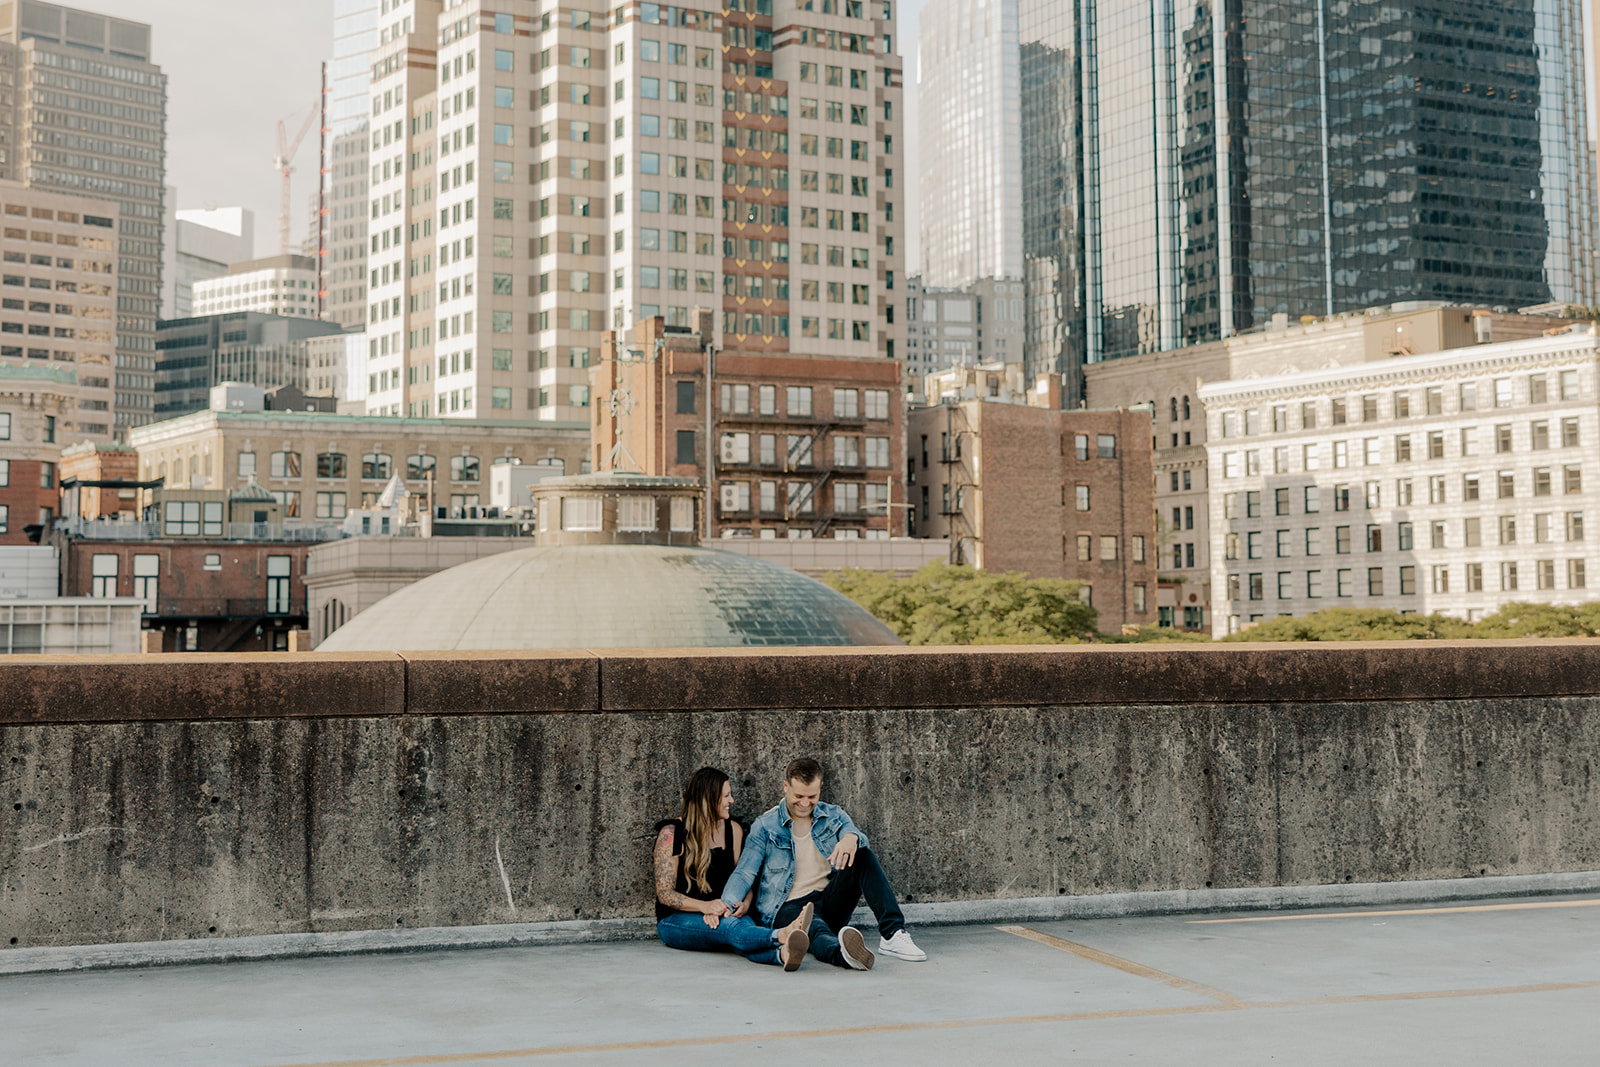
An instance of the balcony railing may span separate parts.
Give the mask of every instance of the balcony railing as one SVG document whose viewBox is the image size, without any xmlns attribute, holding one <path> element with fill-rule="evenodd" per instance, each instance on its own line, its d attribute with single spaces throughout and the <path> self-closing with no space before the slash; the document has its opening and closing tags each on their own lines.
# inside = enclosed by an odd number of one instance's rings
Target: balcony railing
<svg viewBox="0 0 1600 1067">
<path fill-rule="evenodd" d="M 148 609 L 143 613 L 147 617 L 191 618 L 235 618 L 306 615 L 305 597 L 301 595 L 297 597 L 232 598 L 218 597 L 172 597 L 158 596 L 154 612 Z"/>
<path fill-rule="evenodd" d="M 87 540 L 118 541 L 144 541 L 169 538 L 203 540 L 318 542 L 336 540 L 349 536 L 337 525 L 296 525 L 273 523 L 230 523 L 212 527 L 212 533 L 169 533 L 162 523 L 141 521 L 88 520 L 79 518 L 58 519 L 57 528 L 71 537 Z"/>
</svg>

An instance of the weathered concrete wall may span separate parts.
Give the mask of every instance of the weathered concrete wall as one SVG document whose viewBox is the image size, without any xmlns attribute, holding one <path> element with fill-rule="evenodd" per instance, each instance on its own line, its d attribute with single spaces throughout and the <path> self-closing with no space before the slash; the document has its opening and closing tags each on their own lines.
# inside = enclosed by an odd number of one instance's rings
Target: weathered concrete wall
<svg viewBox="0 0 1600 1067">
<path fill-rule="evenodd" d="M 794 754 L 816 754 L 829 770 L 825 790 L 866 828 L 906 900 L 930 901 L 1213 887 L 1302 885 L 1599 869 L 1600 642 L 1568 642 L 1151 648 L 484 654 L 12 657 L 0 663 L 0 947 L 645 915 L 649 828 L 676 809 L 679 782 L 702 762 L 734 774 L 739 811 L 753 815 L 775 801 L 781 768 Z"/>
</svg>

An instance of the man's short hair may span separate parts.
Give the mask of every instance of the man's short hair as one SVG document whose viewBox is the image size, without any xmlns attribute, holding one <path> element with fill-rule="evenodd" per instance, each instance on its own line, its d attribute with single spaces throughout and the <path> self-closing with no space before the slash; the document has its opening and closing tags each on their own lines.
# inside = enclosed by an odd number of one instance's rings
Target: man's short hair
<svg viewBox="0 0 1600 1067">
<path fill-rule="evenodd" d="M 809 784 L 820 780 L 823 774 L 823 769 L 819 762 L 809 757 L 802 757 L 794 760 L 788 765 L 785 775 L 785 781 L 797 781 Z"/>
</svg>

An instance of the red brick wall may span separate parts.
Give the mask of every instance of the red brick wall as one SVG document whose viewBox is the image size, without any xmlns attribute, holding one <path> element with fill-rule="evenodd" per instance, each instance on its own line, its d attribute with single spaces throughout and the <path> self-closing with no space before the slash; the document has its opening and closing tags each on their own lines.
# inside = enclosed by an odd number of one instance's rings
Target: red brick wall
<svg viewBox="0 0 1600 1067">
<path fill-rule="evenodd" d="M 40 508 L 49 508 L 52 514 L 59 514 L 59 490 L 53 487 L 47 489 L 40 486 L 40 461 L 12 459 L 9 464 L 8 484 L 0 489 L 0 504 L 8 508 L 7 529 L 0 537 L 0 544 L 21 545 L 29 543 L 23 527 L 39 522 Z"/>
</svg>

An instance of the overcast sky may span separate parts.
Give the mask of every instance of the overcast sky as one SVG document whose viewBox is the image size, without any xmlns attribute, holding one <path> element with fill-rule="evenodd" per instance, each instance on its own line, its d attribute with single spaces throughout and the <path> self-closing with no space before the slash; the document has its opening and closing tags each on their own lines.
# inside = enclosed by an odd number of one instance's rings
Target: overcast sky
<svg viewBox="0 0 1600 1067">
<path fill-rule="evenodd" d="M 256 213 L 256 254 L 276 254 L 280 184 L 272 163 L 276 150 L 276 124 L 283 119 L 292 138 L 317 98 L 321 63 L 332 53 L 332 0 L 78 0 L 82 7 L 150 24 L 153 28 L 154 58 L 169 77 L 167 183 L 176 187 L 178 208 L 242 205 Z M 905 188 L 910 200 L 915 190 L 915 110 L 913 100 L 916 22 L 926 0 L 904 0 L 899 5 L 899 52 L 905 59 L 907 90 Z M 291 207 L 292 240 L 297 248 L 307 229 L 307 197 L 314 191 L 317 166 L 316 130 L 311 131 L 295 157 Z M 915 270 L 917 217 L 914 202 L 906 204 L 908 269 Z"/>
</svg>

